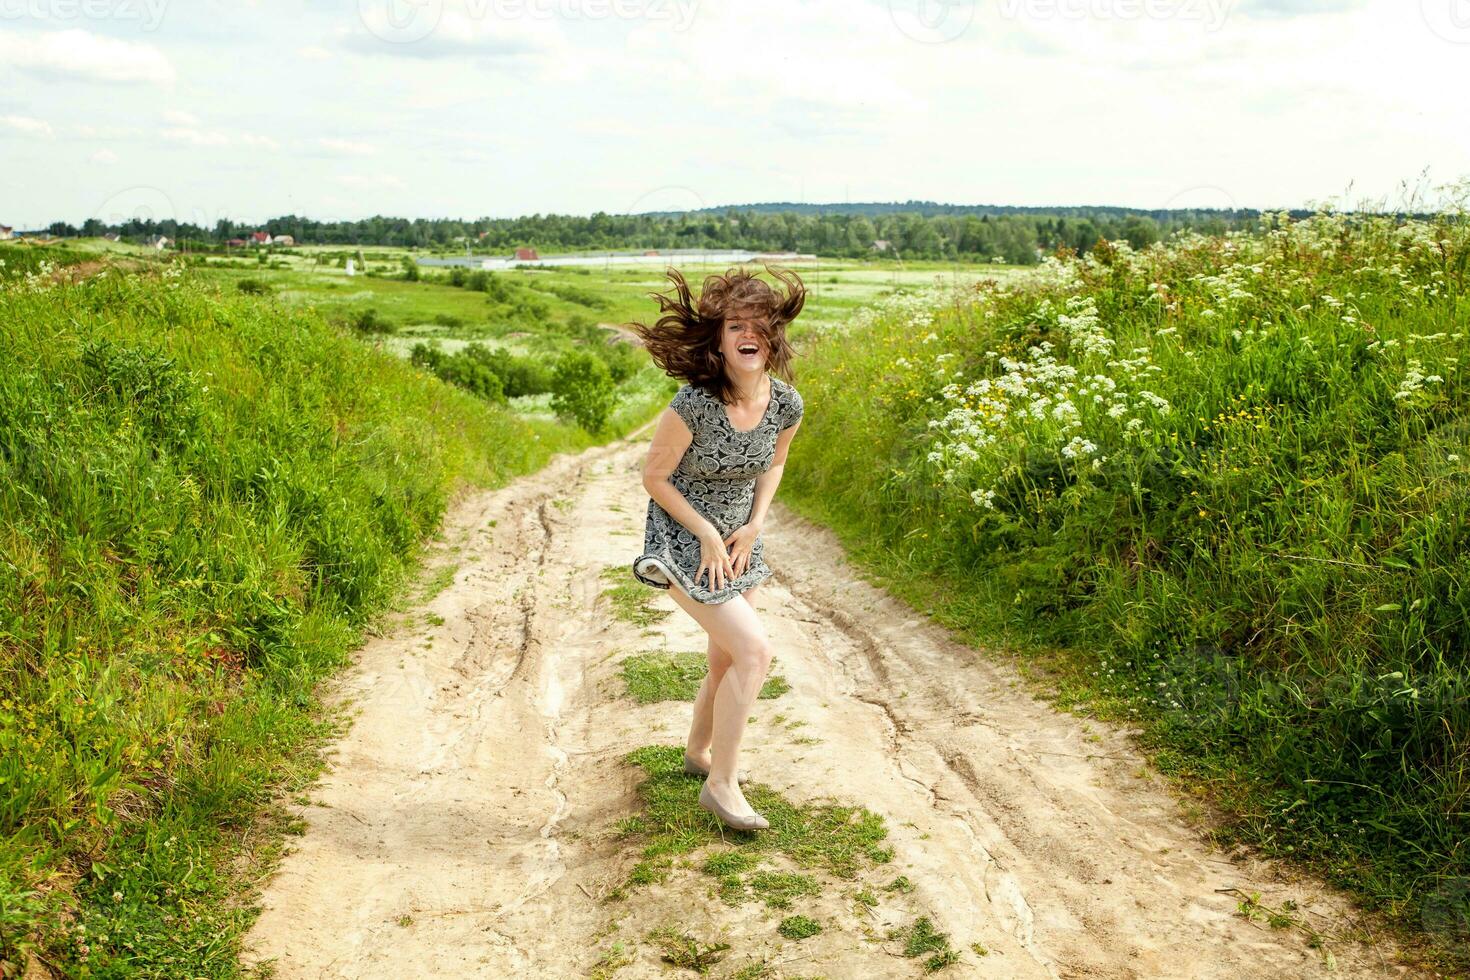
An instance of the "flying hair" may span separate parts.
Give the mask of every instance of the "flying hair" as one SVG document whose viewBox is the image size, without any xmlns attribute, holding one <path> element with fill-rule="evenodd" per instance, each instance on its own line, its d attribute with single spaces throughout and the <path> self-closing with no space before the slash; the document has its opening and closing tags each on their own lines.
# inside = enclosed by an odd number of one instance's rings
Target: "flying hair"
<svg viewBox="0 0 1470 980">
<path fill-rule="evenodd" d="M 724 275 L 709 275 L 695 300 L 686 279 L 676 268 L 668 267 L 664 275 L 672 282 L 671 295 L 657 292 L 648 294 L 658 302 L 662 314 L 652 326 L 637 322 L 628 324 L 647 349 L 653 360 L 667 375 L 704 389 L 723 403 L 731 404 L 737 393 L 724 367 L 719 348 L 727 318 L 733 314 L 755 316 L 766 345 L 768 370 L 793 384 L 790 365 L 795 353 L 786 338 L 785 329 L 803 310 L 806 288 L 797 273 L 764 266 L 766 273 L 787 287 L 778 291 L 745 269 L 732 268 Z"/>
</svg>

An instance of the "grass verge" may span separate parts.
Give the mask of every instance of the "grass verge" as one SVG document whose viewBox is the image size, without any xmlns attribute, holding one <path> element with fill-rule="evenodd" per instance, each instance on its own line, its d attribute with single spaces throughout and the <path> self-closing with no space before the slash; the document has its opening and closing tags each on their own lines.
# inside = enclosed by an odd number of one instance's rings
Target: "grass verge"
<svg viewBox="0 0 1470 980">
<path fill-rule="evenodd" d="M 340 669 L 408 583 L 451 498 L 468 487 L 495 487 L 591 440 L 577 428 L 518 418 L 362 344 L 313 313 L 210 286 L 171 266 L 126 275 L 111 267 L 88 277 L 49 275 L 38 261 L 30 270 L 0 281 L 0 536 L 0 974 L 39 967 L 64 976 L 237 976 L 239 939 L 251 921 L 250 890 L 298 825 L 272 802 L 309 785 L 340 719 L 325 716 L 316 683 Z"/>
<path fill-rule="evenodd" d="M 1425 221 L 1324 212 L 1302 222 L 1271 215 L 1258 235 L 1186 236 L 1141 252 L 1119 243 L 1049 259 L 1035 276 L 930 298 L 899 297 L 808 346 L 801 371 L 807 417 L 784 474 L 783 496 L 800 514 L 830 526 L 874 581 L 976 644 L 1000 648 L 1058 706 L 1136 725 L 1157 766 L 1212 809 L 1221 846 L 1244 843 L 1312 869 L 1417 937 L 1439 946 L 1439 965 L 1469 968 L 1470 866 L 1470 663 L 1470 387 L 1466 383 L 1470 225 L 1463 210 Z"/>
<path fill-rule="evenodd" d="M 630 696 L 641 704 L 673 700 L 694 701 L 708 669 L 708 655 L 697 651 L 668 653 L 655 651 L 630 655 L 621 662 L 621 674 Z M 762 699 L 774 699 L 790 690 L 790 685 L 780 674 L 771 671 L 757 696 Z"/>
</svg>

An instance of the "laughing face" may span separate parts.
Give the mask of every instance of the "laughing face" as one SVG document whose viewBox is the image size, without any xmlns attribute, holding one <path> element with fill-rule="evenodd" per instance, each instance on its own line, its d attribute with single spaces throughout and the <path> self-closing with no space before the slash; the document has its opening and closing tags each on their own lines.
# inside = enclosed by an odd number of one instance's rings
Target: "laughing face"
<svg viewBox="0 0 1470 980">
<path fill-rule="evenodd" d="M 734 377 L 757 375 L 765 370 L 768 352 L 768 343 L 764 333 L 764 318 L 751 311 L 734 310 L 727 314 L 721 339 L 720 349 L 724 363 Z"/>
</svg>

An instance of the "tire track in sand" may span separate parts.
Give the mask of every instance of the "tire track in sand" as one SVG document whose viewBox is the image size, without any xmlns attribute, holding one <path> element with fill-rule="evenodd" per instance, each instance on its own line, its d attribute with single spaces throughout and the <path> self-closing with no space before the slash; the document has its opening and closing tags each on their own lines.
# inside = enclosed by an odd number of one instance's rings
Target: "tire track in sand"
<svg viewBox="0 0 1470 980">
<path fill-rule="evenodd" d="M 554 459 L 542 471 L 454 503 L 435 565 L 460 560 L 451 585 L 363 649 L 325 695 L 356 713 L 305 805 L 289 804 L 307 828 L 264 889 L 243 963 L 273 958 L 280 977 L 583 977 L 614 938 L 633 941 L 666 920 L 733 946 L 717 977 L 758 956 L 831 977 L 914 977 L 920 965 L 834 928 L 798 944 L 779 939 L 770 913 L 751 906 L 728 908 L 686 877 L 635 889 L 621 902 L 598 901 L 624 879 L 640 855 L 611 829 L 641 807 L 634 789 L 642 773 L 621 763 L 624 753 L 650 743 L 681 745 L 692 705 L 678 702 L 638 705 L 622 695 L 619 658 L 646 649 L 703 650 L 703 633 L 663 594 L 654 604 L 675 614 L 645 630 L 613 617 L 598 572 L 629 564 L 641 545 L 647 496 L 640 483 L 646 431 L 627 440 Z M 1299 931 L 1276 932 L 1233 915 L 1237 899 L 1219 888 L 1259 891 L 1269 906 L 1291 897 L 1316 929 L 1342 933 L 1355 919 L 1344 897 L 1258 860 L 1210 853 L 1160 779 L 1148 773 L 1124 730 L 1055 711 L 1027 695 L 1016 678 L 859 577 L 831 535 L 778 505 L 764 534 L 775 570 L 757 600 L 791 690 L 777 701 L 758 702 L 741 761 L 751 774 L 798 803 L 825 796 L 865 805 L 885 817 L 894 869 L 914 881 L 912 898 L 963 953 L 948 976 L 1054 977 L 1404 977 L 1389 948 L 1335 942 L 1337 970 L 1330 974 Z M 617 977 L 669 975 L 645 943 Z M 835 895 L 813 913 L 851 915 Z M 879 908 L 872 929 L 901 924 Z"/>
</svg>

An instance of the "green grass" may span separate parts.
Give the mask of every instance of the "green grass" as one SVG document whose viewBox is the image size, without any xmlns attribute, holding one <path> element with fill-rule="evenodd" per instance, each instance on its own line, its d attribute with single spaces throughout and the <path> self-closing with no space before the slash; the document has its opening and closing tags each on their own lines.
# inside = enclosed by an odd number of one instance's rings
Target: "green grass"
<svg viewBox="0 0 1470 980">
<path fill-rule="evenodd" d="M 725 907 L 760 901 L 767 909 L 791 913 L 775 927 L 776 934 L 798 940 L 818 933 L 825 927 L 796 908 L 805 900 L 815 900 L 834 884 L 858 890 L 851 923 L 827 922 L 827 926 L 852 930 L 855 943 L 870 930 L 865 922 L 878 901 L 875 894 L 883 874 L 891 875 L 892 848 L 884 843 L 888 833 L 882 817 L 864 808 L 828 802 L 795 804 L 761 783 L 741 787 L 752 806 L 768 818 L 771 828 L 757 832 L 729 831 L 696 803 L 702 781 L 682 772 L 682 746 L 647 746 L 625 755 L 625 763 L 641 768 L 645 775 L 637 790 L 643 810 L 619 823 L 616 835 L 639 847 L 639 859 L 625 882 L 608 895 L 611 901 L 629 901 L 640 887 L 660 881 L 670 888 L 696 888 L 691 873 L 713 882 L 712 894 Z M 893 936 L 930 957 L 930 971 L 955 960 L 946 936 L 933 934 L 928 917 L 915 913 L 917 924 Z M 660 940 L 669 953 L 693 962 L 698 941 L 687 935 L 664 929 Z M 768 967 L 763 960 L 745 965 L 737 975 L 763 976 Z M 894 891 L 889 900 L 902 908 L 911 886 Z"/>
<path fill-rule="evenodd" d="M 194 274 L 231 291 L 245 284 L 265 290 L 277 305 L 317 312 L 332 322 L 348 325 L 369 312 L 381 327 L 366 337 L 369 342 L 404 358 L 420 343 L 452 355 L 472 344 L 503 351 L 523 361 L 521 377 L 539 376 L 531 394 L 514 392 L 509 404 L 523 417 L 553 421 L 552 393 L 540 389 L 550 384 L 550 369 L 563 354 L 578 350 L 592 350 L 615 368 L 614 408 L 606 436 L 620 436 L 648 420 L 671 397 L 675 385 L 651 364 L 646 355 L 626 344 L 607 345 L 614 332 L 599 328 L 582 290 L 545 284 L 528 273 L 495 273 L 496 295 L 448 283 L 446 273 L 424 270 L 418 281 L 402 279 L 402 261 L 411 253 L 401 250 L 379 249 L 368 264 L 373 274 L 348 276 L 339 263 L 355 253 L 352 249 L 309 249 L 273 250 L 265 264 L 237 257 L 189 256 Z M 464 364 L 453 370 L 462 379 L 477 373 Z"/>
<path fill-rule="evenodd" d="M 669 926 L 664 926 L 649 932 L 646 937 L 662 950 L 662 960 L 676 966 L 702 974 L 708 973 L 710 968 L 720 962 L 731 947 L 729 943 L 706 943 L 686 931 Z"/>
<path fill-rule="evenodd" d="M 682 746 L 647 746 L 626 755 L 625 761 L 642 769 L 646 777 L 637 787 L 643 811 L 620 822 L 617 835 L 639 846 L 639 858 L 626 881 L 609 895 L 613 901 L 627 901 L 639 887 L 661 881 L 682 888 L 692 884 L 683 869 L 690 867 L 714 882 L 714 893 L 726 907 L 757 901 L 774 910 L 790 910 L 802 900 L 820 896 L 832 881 L 862 884 L 891 862 L 894 850 L 883 843 L 888 833 L 883 818 L 865 808 L 825 802 L 795 804 L 760 783 L 741 787 L 752 806 L 767 817 L 771 828 L 758 832 L 730 831 L 696 803 L 702 781 L 682 772 Z"/>
<path fill-rule="evenodd" d="M 641 627 L 647 627 L 662 621 L 672 615 L 670 610 L 656 608 L 652 603 L 656 597 L 653 588 L 632 577 L 631 561 L 626 565 L 609 565 L 599 574 L 602 579 L 611 583 L 603 589 L 601 595 L 609 600 L 615 618 Z"/>
<path fill-rule="evenodd" d="M 888 938 L 901 940 L 903 944 L 902 952 L 905 957 L 914 958 L 927 955 L 924 964 L 925 972 L 936 972 L 958 961 L 960 953 L 950 946 L 948 936 L 935 931 L 929 917 L 920 916 L 909 928 L 892 930 Z"/>
<path fill-rule="evenodd" d="M 1449 903 L 1465 916 L 1463 881 L 1470 877 L 1470 774 L 1462 732 L 1470 731 L 1470 591 L 1470 388 L 1466 384 L 1470 227 L 1462 213 L 1424 223 L 1324 214 L 1255 236 L 1191 237 L 1141 253 L 1117 246 L 1049 262 L 1034 278 L 956 292 L 941 304 L 900 297 L 853 317 L 842 332 L 812 338 L 801 361 L 807 419 L 790 455 L 781 493 L 799 513 L 829 525 L 879 583 L 976 644 L 1009 651 L 1017 666 L 1060 706 L 1138 725 L 1157 765 L 1200 790 L 1221 816 L 1220 843 L 1246 842 L 1311 867 L 1410 930 L 1425 925 L 1448 959 L 1466 960 L 1464 940 L 1428 913 Z"/>
<path fill-rule="evenodd" d="M 424 581 L 418 598 L 421 603 L 426 603 L 432 600 L 452 583 L 460 567 L 458 563 L 451 563 L 440 568 Z M 441 617 L 439 624 L 443 621 Z"/>
<path fill-rule="evenodd" d="M 32 276 L 48 276 L 57 274 L 92 257 L 90 253 L 80 249 L 59 245 L 38 246 L 12 241 L 0 242 L 0 282 Z"/>
<path fill-rule="evenodd" d="M 623 942 L 619 941 L 613 943 L 594 964 L 588 975 L 589 980 L 611 980 L 621 968 L 634 962 L 635 957 L 630 949 Z"/>
<path fill-rule="evenodd" d="M 778 932 L 784 937 L 795 940 L 802 940 L 818 934 L 822 931 L 821 925 L 816 921 L 804 915 L 793 915 L 782 920 L 778 927 Z"/>
<path fill-rule="evenodd" d="M 60 976 L 233 976 L 240 937 L 253 915 L 242 895 L 300 826 L 271 803 L 308 785 L 321 767 L 320 750 L 344 721 L 324 715 L 315 683 L 341 668 L 384 612 L 411 587 L 424 544 L 458 486 L 494 487 L 593 441 L 580 430 L 495 408 L 367 346 L 310 311 L 215 288 L 185 272 L 159 267 L 136 274 L 107 273 L 78 283 L 10 277 L 0 291 L 0 528 L 0 959 L 18 963 L 33 955 Z"/>
<path fill-rule="evenodd" d="M 630 696 L 640 703 L 648 703 L 673 700 L 692 701 L 696 699 L 699 689 L 708 670 L 708 656 L 705 652 L 692 651 L 675 653 L 649 652 L 628 656 L 621 663 L 621 673 Z M 777 673 L 770 672 L 757 697 L 765 699 L 773 699 L 791 690 L 787 681 Z M 649 588 L 638 583 L 644 589 Z"/>
<path fill-rule="evenodd" d="M 780 854 L 804 870 L 817 869 L 842 879 L 854 879 L 862 868 L 889 860 L 893 853 L 881 844 L 888 834 L 882 817 L 861 807 L 816 803 L 796 805 L 760 782 L 741 787 L 752 807 L 767 817 L 771 828 L 758 832 L 730 831 L 696 803 L 702 780 L 683 773 L 683 749 L 679 746 L 651 746 L 629 753 L 626 761 L 643 769 L 647 776 L 638 789 L 646 811 L 623 822 L 621 832 L 644 841 L 644 859 L 683 855 L 725 838 L 737 840 L 743 852 L 760 856 Z"/>
</svg>

